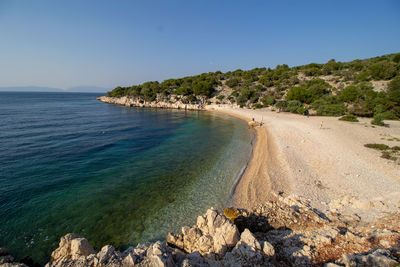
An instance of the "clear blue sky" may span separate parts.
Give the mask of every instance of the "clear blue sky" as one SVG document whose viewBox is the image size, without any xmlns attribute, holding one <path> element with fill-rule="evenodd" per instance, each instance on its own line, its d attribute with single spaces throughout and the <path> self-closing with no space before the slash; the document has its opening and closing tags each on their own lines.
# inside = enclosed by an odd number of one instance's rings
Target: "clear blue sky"
<svg viewBox="0 0 400 267">
<path fill-rule="evenodd" d="M 219 70 L 223 71 L 261 67 L 274 67 L 278 64 L 298 65 L 313 62 L 325 62 L 332 58 L 342 61 L 376 56 L 389 53 L 400 52 L 400 1 L 320 1 L 232 1 L 205 0 L 157 1 L 146 0 L 136 1 L 82 1 L 0 0 L 0 86 L 24 86 L 31 85 L 64 88 L 82 85 L 90 85 L 106 87 L 125 86 L 149 80 L 161 80 Z"/>
</svg>

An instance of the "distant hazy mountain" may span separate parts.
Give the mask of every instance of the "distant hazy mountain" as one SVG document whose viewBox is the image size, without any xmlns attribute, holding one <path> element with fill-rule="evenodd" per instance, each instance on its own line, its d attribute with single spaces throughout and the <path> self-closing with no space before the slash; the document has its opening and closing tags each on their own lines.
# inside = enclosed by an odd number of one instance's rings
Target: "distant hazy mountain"
<svg viewBox="0 0 400 267">
<path fill-rule="evenodd" d="M 54 88 L 50 87 L 30 86 L 15 86 L 13 87 L 0 87 L 0 91 L 8 91 L 21 92 L 25 91 L 34 92 L 87 92 L 100 93 L 104 93 L 111 89 L 93 86 L 81 86 L 73 87 L 66 89 Z"/>
<path fill-rule="evenodd" d="M 67 91 L 59 88 L 44 87 L 36 86 L 16 86 L 14 87 L 0 87 L 0 91 L 23 91 L 42 92 L 64 92 Z"/>
</svg>

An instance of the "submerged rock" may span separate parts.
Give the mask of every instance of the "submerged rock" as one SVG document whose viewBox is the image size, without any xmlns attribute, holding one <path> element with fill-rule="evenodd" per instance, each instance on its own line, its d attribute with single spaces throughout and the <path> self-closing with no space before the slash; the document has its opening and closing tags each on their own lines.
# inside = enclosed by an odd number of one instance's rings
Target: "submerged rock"
<svg viewBox="0 0 400 267">
<path fill-rule="evenodd" d="M 7 249 L 5 248 L 0 248 L 0 267 L 27 267 L 27 265 L 20 263 L 14 262 L 14 257 L 10 255 L 9 254 Z"/>
</svg>

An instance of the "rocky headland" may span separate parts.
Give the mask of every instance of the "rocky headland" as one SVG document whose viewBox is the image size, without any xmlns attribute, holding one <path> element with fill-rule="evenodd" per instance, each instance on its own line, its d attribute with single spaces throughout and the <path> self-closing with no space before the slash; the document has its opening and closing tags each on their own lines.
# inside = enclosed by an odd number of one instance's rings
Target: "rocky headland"
<svg viewBox="0 0 400 267">
<path fill-rule="evenodd" d="M 122 96 L 124 97 L 114 97 L 102 96 L 97 98 L 99 101 L 111 104 L 115 104 L 122 105 L 129 107 L 136 107 L 159 108 L 179 109 L 186 110 L 205 110 L 205 105 L 203 102 L 199 101 L 193 104 L 191 103 L 185 103 L 179 100 L 172 101 L 172 97 L 168 98 L 158 96 L 156 100 L 152 101 L 145 101 L 141 99 L 137 98 Z"/>
</svg>

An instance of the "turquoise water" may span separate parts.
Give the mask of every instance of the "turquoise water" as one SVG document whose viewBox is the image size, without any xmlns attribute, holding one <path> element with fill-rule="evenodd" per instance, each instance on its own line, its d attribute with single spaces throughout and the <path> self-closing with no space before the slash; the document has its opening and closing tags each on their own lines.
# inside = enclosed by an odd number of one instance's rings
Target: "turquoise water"
<svg viewBox="0 0 400 267">
<path fill-rule="evenodd" d="M 193 224 L 198 216 L 211 206 L 223 208 L 229 199 L 232 186 L 247 162 L 251 152 L 252 133 L 248 131 L 246 123 L 234 118 L 210 112 L 204 112 L 152 109 L 139 109 L 107 104 L 95 100 L 96 94 L 60 93 L 1 93 L 0 94 L 0 247 L 6 247 L 19 259 L 28 256 L 41 263 L 48 261 L 50 253 L 58 246 L 59 238 L 70 231 L 86 237 L 97 250 L 107 243 L 121 249 L 139 242 L 165 239 L 168 230 L 178 232 L 183 225 Z"/>
</svg>

